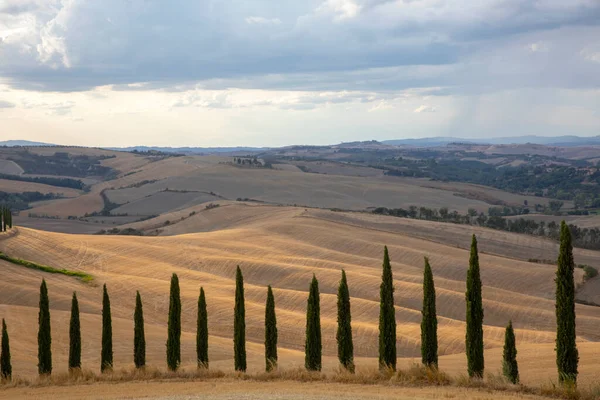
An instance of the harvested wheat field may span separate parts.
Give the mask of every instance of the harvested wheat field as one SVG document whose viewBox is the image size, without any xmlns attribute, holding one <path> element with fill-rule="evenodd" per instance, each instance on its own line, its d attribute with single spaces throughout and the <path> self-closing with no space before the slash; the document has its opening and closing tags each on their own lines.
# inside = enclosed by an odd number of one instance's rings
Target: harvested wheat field
<svg viewBox="0 0 600 400">
<path fill-rule="evenodd" d="M 521 261 L 517 255 L 543 245 L 538 239 L 466 226 L 412 221 L 391 217 L 348 214 L 302 208 L 225 204 L 219 208 L 201 211 L 168 228 L 171 236 L 137 237 L 57 234 L 19 227 L 0 238 L 0 250 L 8 255 L 56 267 L 87 272 L 95 277 L 91 285 L 70 277 L 43 273 L 1 261 L 0 317 L 7 320 L 11 340 L 14 375 L 33 378 L 37 372 L 36 348 L 39 284 L 44 277 L 48 284 L 51 303 L 54 365 L 56 373 L 67 371 L 69 313 L 72 291 L 79 293 L 83 339 L 83 368 L 99 371 L 102 284 L 106 283 L 111 297 L 114 337 L 115 369 L 132 367 L 133 312 L 136 289 L 140 291 L 144 304 L 148 365 L 164 368 L 170 274 L 179 275 L 183 309 L 182 364 L 185 369 L 194 368 L 196 311 L 199 289 L 203 285 L 207 296 L 209 321 L 211 368 L 232 371 L 232 334 L 235 266 L 240 265 L 245 277 L 248 364 L 251 374 L 264 369 L 264 321 L 266 286 L 272 284 L 275 293 L 279 334 L 280 368 L 291 369 L 303 366 L 305 311 L 309 284 L 313 273 L 319 278 L 325 372 L 337 369 L 335 334 L 337 285 L 343 268 L 347 273 L 351 297 L 355 355 L 358 368 L 375 368 L 377 361 L 379 294 L 383 245 L 389 246 L 395 283 L 399 365 L 405 367 L 420 360 L 420 334 L 423 256 L 430 257 L 436 284 L 438 305 L 440 369 L 454 376 L 467 371 L 464 353 L 465 317 L 464 295 L 470 233 L 478 233 L 482 251 L 480 257 L 485 315 L 486 371 L 499 372 L 505 326 L 511 318 L 515 326 L 522 382 L 529 385 L 546 384 L 556 379 L 554 352 L 554 266 Z M 577 305 L 577 328 L 580 353 L 580 384 L 591 385 L 600 371 L 600 307 Z M 451 229 L 444 234 L 465 240 L 461 246 L 440 244 L 425 236 L 442 227 Z M 590 261 L 600 260 L 596 251 L 575 252 Z M 393 227 L 406 220 L 415 232 L 425 232 L 420 239 L 407 228 Z M 555 244 L 543 248 L 548 259 L 556 258 Z M 424 398 L 446 397 L 433 388 Z M 156 221 L 144 221 L 151 230 Z M 578 269 L 576 279 L 580 283 L 583 275 Z M 449 397 L 462 396 L 459 391 Z M 178 230 L 195 233 L 179 234 Z"/>
</svg>

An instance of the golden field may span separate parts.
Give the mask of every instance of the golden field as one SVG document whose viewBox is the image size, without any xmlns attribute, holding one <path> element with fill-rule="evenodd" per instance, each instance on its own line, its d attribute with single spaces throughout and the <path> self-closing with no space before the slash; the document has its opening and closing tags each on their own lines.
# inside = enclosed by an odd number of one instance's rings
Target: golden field
<svg viewBox="0 0 600 400">
<path fill-rule="evenodd" d="M 542 239 L 479 228 L 352 213 L 340 213 L 302 208 L 249 205 L 225 202 L 221 207 L 200 212 L 166 228 L 171 236 L 139 237 L 59 234 L 18 227 L 0 238 L 0 252 L 43 264 L 86 272 L 95 276 L 92 285 L 65 276 L 48 274 L 0 261 L 0 317 L 6 318 L 11 338 L 14 375 L 32 378 L 37 373 L 36 344 L 39 285 L 43 277 L 48 282 L 52 317 L 54 366 L 57 373 L 67 371 L 68 333 L 71 294 L 76 290 L 80 301 L 84 368 L 99 371 L 102 284 L 106 283 L 111 297 L 113 321 L 115 369 L 132 367 L 133 329 L 132 317 L 136 290 L 141 292 L 144 304 L 149 365 L 164 368 L 169 282 L 172 272 L 179 275 L 183 308 L 182 367 L 194 369 L 196 309 L 199 290 L 202 285 L 207 295 L 209 318 L 211 368 L 232 371 L 232 335 L 235 266 L 241 265 L 245 280 L 249 373 L 263 370 L 264 305 L 268 283 L 274 287 L 278 319 L 280 364 L 283 369 L 302 368 L 307 290 L 313 272 L 320 282 L 325 372 L 337 369 L 335 336 L 336 322 L 336 294 L 341 268 L 346 270 L 351 291 L 354 343 L 358 369 L 376 367 L 380 278 L 383 245 L 389 246 L 395 282 L 399 365 L 405 367 L 419 361 L 423 255 L 430 257 L 436 283 L 439 321 L 440 369 L 454 376 L 466 372 L 464 349 L 464 295 L 470 233 L 476 233 L 480 239 L 480 256 L 485 314 L 486 371 L 497 373 L 500 369 L 505 324 L 512 318 L 516 331 L 522 382 L 529 385 L 547 384 L 556 379 L 554 352 L 554 266 L 531 263 L 518 259 L 538 246 L 550 258 L 556 258 L 556 244 Z M 592 385 L 600 371 L 600 307 L 576 305 L 581 385 Z M 600 256 L 597 252 L 576 250 L 576 258 L 595 262 Z M 461 246 L 441 244 L 433 233 L 462 241 Z M 581 270 L 577 270 L 576 281 L 582 282 Z M 152 229 L 153 220 L 142 222 Z M 195 233 L 178 234 L 177 229 Z"/>
</svg>

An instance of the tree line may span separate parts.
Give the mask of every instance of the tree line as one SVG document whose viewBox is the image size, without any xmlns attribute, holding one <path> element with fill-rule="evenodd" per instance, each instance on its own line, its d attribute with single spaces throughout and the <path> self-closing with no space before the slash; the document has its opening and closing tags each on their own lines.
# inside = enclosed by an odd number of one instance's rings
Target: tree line
<svg viewBox="0 0 600 400">
<path fill-rule="evenodd" d="M 489 209 L 489 215 L 479 213 L 474 209 L 469 209 L 466 214 L 460 214 L 457 210 L 451 211 L 445 206 L 439 209 L 423 207 L 411 206 L 407 209 L 379 207 L 372 210 L 372 213 L 406 218 L 419 219 L 485 227 L 515 233 L 521 233 L 549 238 L 558 241 L 560 237 L 560 225 L 554 221 L 547 223 L 543 221 L 537 222 L 532 219 L 523 218 L 511 219 L 504 218 L 507 214 L 499 212 L 500 208 L 493 207 Z M 581 228 L 573 224 L 568 224 L 573 242 L 576 247 L 594 250 L 600 250 L 600 228 Z"/>
<path fill-rule="evenodd" d="M 575 306 L 574 263 L 570 231 L 564 221 L 561 225 L 561 243 L 556 276 L 556 319 L 557 325 L 556 358 L 560 383 L 575 384 L 577 379 L 578 355 L 575 330 Z M 477 240 L 473 234 L 466 283 L 466 321 L 465 344 L 469 377 L 482 379 L 484 371 L 484 345 L 483 326 L 484 314 Z M 382 371 L 395 371 L 397 364 L 397 348 L 393 274 L 387 245 L 384 249 L 380 290 L 379 334 L 379 366 Z M 424 257 L 424 268 L 421 337 L 421 361 L 425 367 L 438 370 L 438 346 L 436 302 L 434 279 L 429 259 Z M 346 273 L 342 269 L 337 296 L 337 353 L 340 366 L 351 374 L 355 372 L 350 295 Z M 310 284 L 306 310 L 305 343 L 305 368 L 309 371 L 322 371 L 322 347 L 319 284 L 314 273 Z M 178 275 L 171 276 L 166 349 L 168 370 L 176 371 L 181 365 L 181 314 L 182 310 Z M 241 269 L 238 265 L 236 272 L 233 345 L 234 349 L 234 369 L 244 373 L 247 368 L 244 280 Z M 41 376 L 52 374 L 50 302 L 46 283 L 43 279 L 40 287 L 38 343 L 38 371 Z M 265 330 L 264 345 L 265 371 L 274 371 L 278 365 L 277 343 L 278 336 L 275 299 L 272 288 L 268 285 L 264 320 Z M 101 373 L 113 370 L 113 338 L 110 300 L 107 286 L 103 285 L 102 305 Z M 209 342 L 207 303 L 204 290 L 201 286 L 198 299 L 197 314 L 196 359 L 198 368 L 209 368 L 208 350 Z M 68 367 L 71 372 L 81 369 L 82 340 L 77 295 L 74 291 L 72 296 Z M 146 345 L 142 299 L 139 290 L 136 294 L 134 317 L 134 341 L 133 358 L 136 368 L 144 368 L 146 364 Z M 512 383 L 519 383 L 516 342 L 513 324 L 510 320 L 506 326 L 502 369 L 505 376 Z M 6 323 L 3 318 L 0 360 L 0 373 L 3 380 L 11 380 L 12 372 L 9 338 Z"/>
</svg>

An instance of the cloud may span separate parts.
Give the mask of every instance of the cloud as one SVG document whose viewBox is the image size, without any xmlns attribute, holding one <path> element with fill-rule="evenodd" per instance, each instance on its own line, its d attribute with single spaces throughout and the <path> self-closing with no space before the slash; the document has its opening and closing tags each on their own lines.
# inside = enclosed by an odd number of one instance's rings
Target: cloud
<svg viewBox="0 0 600 400">
<path fill-rule="evenodd" d="M 245 18 L 246 23 L 252 25 L 252 24 L 265 25 L 279 25 L 283 22 L 278 18 L 273 18 L 269 19 L 264 17 L 252 16 Z"/>
<path fill-rule="evenodd" d="M 417 113 L 426 113 L 435 112 L 437 111 L 436 107 L 431 106 L 427 105 L 421 105 L 412 112 Z"/>
<path fill-rule="evenodd" d="M 535 42 L 537 43 L 532 43 L 526 46 L 527 49 L 531 52 L 535 53 L 542 52 L 546 52 L 548 51 L 548 47 L 547 44 L 540 42 Z"/>
<path fill-rule="evenodd" d="M 0 109 L 9 108 L 14 108 L 16 105 L 13 103 L 7 101 L 1 100 L 0 101 Z"/>
<path fill-rule="evenodd" d="M 456 94 L 508 90 L 521 87 L 557 88 L 600 87 L 600 77 L 594 69 L 598 51 L 582 52 L 586 48 L 594 49 L 594 38 L 600 36 L 600 3 L 596 0 L 575 0 L 564 2 L 553 0 L 494 0 L 441 2 L 437 0 L 404 1 L 390 0 L 312 0 L 305 2 L 282 0 L 275 9 L 270 1 L 191 2 L 186 0 L 174 0 L 170 3 L 112 0 L 97 2 L 73 0 L 5 0 L 0 7 L 9 12 L 0 13 L 0 78 L 14 88 L 36 91 L 87 91 L 100 86 L 108 86 L 115 90 L 159 90 L 184 92 L 196 87 L 222 90 L 234 88 L 299 91 L 401 91 L 406 89 L 439 87 Z"/>
<path fill-rule="evenodd" d="M 590 48 L 586 48 L 581 51 L 581 55 L 585 60 L 597 63 L 600 63 L 600 49 L 596 50 L 594 50 Z"/>
</svg>

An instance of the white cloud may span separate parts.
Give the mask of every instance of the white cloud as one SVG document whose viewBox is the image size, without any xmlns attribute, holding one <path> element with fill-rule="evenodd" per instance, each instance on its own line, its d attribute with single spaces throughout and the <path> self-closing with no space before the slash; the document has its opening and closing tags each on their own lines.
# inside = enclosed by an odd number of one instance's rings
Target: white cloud
<svg viewBox="0 0 600 400">
<path fill-rule="evenodd" d="M 362 7 L 356 3 L 352 0 L 327 0 L 316 9 L 317 14 L 334 14 L 334 21 L 342 21 L 348 19 L 352 19 L 358 16 Z"/>
<path fill-rule="evenodd" d="M 264 25 L 279 25 L 283 22 L 278 18 L 271 18 L 271 19 L 263 17 L 257 16 L 250 16 L 245 18 L 245 22 L 251 25 L 255 24 Z"/>
<path fill-rule="evenodd" d="M 536 43 L 531 43 L 526 46 L 527 49 L 531 52 L 536 53 L 547 52 L 548 50 L 548 46 L 546 43 L 540 42 L 534 42 Z"/>
<path fill-rule="evenodd" d="M 427 105 L 421 105 L 412 112 L 416 113 L 435 112 L 437 111 L 436 107 L 431 106 Z"/>
<path fill-rule="evenodd" d="M 600 50 L 592 50 L 591 48 L 587 48 L 582 50 L 580 54 L 585 60 L 593 62 L 600 63 Z"/>
</svg>

